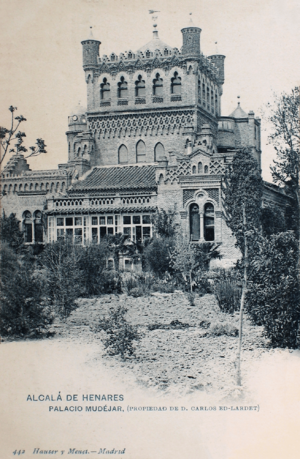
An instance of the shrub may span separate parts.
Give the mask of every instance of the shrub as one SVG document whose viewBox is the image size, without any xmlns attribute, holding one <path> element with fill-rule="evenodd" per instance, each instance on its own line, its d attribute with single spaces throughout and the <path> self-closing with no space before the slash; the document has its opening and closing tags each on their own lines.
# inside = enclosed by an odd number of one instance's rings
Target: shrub
<svg viewBox="0 0 300 459">
<path fill-rule="evenodd" d="M 116 355 L 120 355 L 123 360 L 124 360 L 134 355 L 134 342 L 138 341 L 141 337 L 136 327 L 129 324 L 125 317 L 127 309 L 120 305 L 116 308 L 111 308 L 108 317 L 102 317 L 95 328 L 95 332 L 104 331 L 105 335 L 102 339 L 105 349 L 107 349 L 107 353 L 112 356 Z"/>
<path fill-rule="evenodd" d="M 114 290 L 114 283 L 113 281 L 114 275 L 108 274 L 106 268 L 107 258 L 109 254 L 109 250 L 107 241 L 101 241 L 100 244 L 95 244 L 95 245 L 82 248 L 78 267 L 82 274 L 82 284 L 87 295 L 97 295 L 107 291 L 106 289 L 110 291 Z"/>
<path fill-rule="evenodd" d="M 216 277 L 213 282 L 213 291 L 217 299 L 219 307 L 223 312 L 227 312 L 232 315 L 234 312 L 239 310 L 240 306 L 242 290 L 241 289 L 241 282 L 239 282 L 239 272 L 237 271 L 227 270 L 219 270 Z"/>
<path fill-rule="evenodd" d="M 4 212 L 0 218 L 0 239 L 3 243 L 4 240 L 13 250 L 17 252 L 21 251 L 24 247 L 24 235 L 22 231 L 20 231 L 20 221 L 16 218 L 15 214 L 11 213 L 7 218 Z"/>
<path fill-rule="evenodd" d="M 149 295 L 151 290 L 153 287 L 155 280 L 154 276 L 150 273 L 144 273 L 139 274 L 129 273 L 122 273 L 122 287 L 123 291 L 129 295 L 136 297 Z"/>
<path fill-rule="evenodd" d="M 121 278 L 119 272 L 115 270 L 111 269 L 106 269 L 102 271 L 100 278 L 100 289 L 101 293 L 120 293 L 121 291 Z"/>
<path fill-rule="evenodd" d="M 160 276 L 164 275 L 164 273 L 173 271 L 170 265 L 170 255 L 174 247 L 174 242 L 173 238 L 164 236 L 165 237 L 154 238 L 145 248 L 143 252 L 143 260 L 147 270 L 148 269 L 151 270 L 155 275 Z"/>
<path fill-rule="evenodd" d="M 6 258 L 9 253 L 9 248 L 1 246 L 1 289 L 0 298 L 1 302 L 0 317 L 0 331 L 3 336 L 37 337 L 46 333 L 48 329 L 53 321 L 54 317 L 49 301 L 40 283 L 33 275 L 33 267 L 23 262 L 21 258 L 14 255 L 12 264 L 6 263 Z"/>
<path fill-rule="evenodd" d="M 55 308 L 57 313 L 62 317 L 66 317 L 77 307 L 76 303 L 76 299 L 85 293 L 84 278 L 84 274 L 80 266 L 80 260 L 83 254 L 84 249 L 80 246 L 75 246 L 67 240 L 47 245 L 37 260 L 38 268 L 35 275 L 44 276 L 45 286 L 45 291 L 50 299 Z"/>
<path fill-rule="evenodd" d="M 258 252 L 253 258 L 250 266 L 249 287 L 246 299 L 247 310 L 255 324 L 264 325 L 266 334 L 270 338 L 272 345 L 280 347 L 296 347 L 297 341 L 297 333 L 300 317 L 300 294 L 297 268 L 298 256 L 298 242 L 291 230 L 287 232 L 273 235 L 269 238 L 265 238 L 261 237 L 258 241 Z"/>
<path fill-rule="evenodd" d="M 195 306 L 195 293 L 193 292 L 188 292 L 187 294 L 187 298 L 189 303 L 191 306 Z"/>
<path fill-rule="evenodd" d="M 218 336 L 224 335 L 231 336 L 238 336 L 239 331 L 237 327 L 230 323 L 226 322 L 216 322 L 218 323 L 213 323 L 210 325 L 209 332 L 211 335 Z"/>
</svg>

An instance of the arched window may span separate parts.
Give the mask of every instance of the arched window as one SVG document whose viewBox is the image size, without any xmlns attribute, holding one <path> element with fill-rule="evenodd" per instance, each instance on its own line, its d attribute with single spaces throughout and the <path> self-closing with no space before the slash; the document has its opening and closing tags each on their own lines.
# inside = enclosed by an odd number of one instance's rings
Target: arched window
<svg viewBox="0 0 300 459">
<path fill-rule="evenodd" d="M 206 98 L 205 85 L 206 84 L 202 83 L 202 103 L 205 108 L 206 105 Z"/>
<path fill-rule="evenodd" d="M 192 168 L 192 173 L 195 174 L 196 174 L 196 168 L 195 164 Z"/>
<path fill-rule="evenodd" d="M 192 204 L 190 207 L 190 237 L 191 241 L 198 241 L 200 238 L 200 221 L 199 206 L 196 204 Z"/>
<path fill-rule="evenodd" d="M 25 211 L 23 215 L 24 220 L 23 221 L 23 227 L 24 233 L 25 243 L 32 243 L 32 216 L 30 211 Z"/>
<path fill-rule="evenodd" d="M 174 76 L 171 80 L 171 92 L 172 94 L 176 94 L 180 95 L 181 93 L 181 78 L 179 77 L 177 71 L 176 73 L 175 71 Z"/>
<path fill-rule="evenodd" d="M 203 167 L 202 162 L 199 162 L 198 165 L 198 174 L 202 174 L 203 172 Z"/>
<path fill-rule="evenodd" d="M 218 97 L 216 92 L 215 94 L 215 112 L 217 116 L 218 114 Z"/>
<path fill-rule="evenodd" d="M 209 203 L 206 203 L 204 209 L 204 237 L 205 241 L 214 241 L 214 208 L 213 204 Z"/>
<path fill-rule="evenodd" d="M 204 173 L 207 174 L 208 174 L 208 167 L 206 164 L 204 167 Z"/>
<path fill-rule="evenodd" d="M 153 95 L 158 96 L 162 96 L 163 94 L 163 79 L 159 77 L 161 76 L 157 72 L 156 77 L 153 81 Z"/>
<path fill-rule="evenodd" d="M 151 57 L 151 53 L 148 49 L 146 52 L 146 58 L 150 58 Z"/>
<path fill-rule="evenodd" d="M 155 147 L 155 161 L 159 161 L 161 158 L 165 156 L 165 151 L 164 146 L 160 143 L 158 143 Z"/>
<path fill-rule="evenodd" d="M 145 96 L 146 94 L 145 81 L 143 80 L 141 75 L 139 75 L 137 80 L 135 83 L 135 96 L 138 97 Z"/>
<path fill-rule="evenodd" d="M 43 242 L 43 230 L 42 219 L 42 215 L 41 211 L 37 210 L 39 211 L 35 211 L 34 216 L 35 216 L 34 225 L 34 239 L 36 243 L 40 243 Z"/>
<path fill-rule="evenodd" d="M 110 99 L 110 84 L 108 83 L 106 77 L 105 79 L 104 77 L 103 82 L 100 86 L 100 94 L 101 100 L 106 100 Z"/>
<path fill-rule="evenodd" d="M 211 108 L 213 114 L 214 112 L 214 97 L 213 90 L 211 90 Z"/>
<path fill-rule="evenodd" d="M 164 56 L 168 56 L 169 54 L 169 52 L 167 48 L 165 48 L 164 51 Z"/>
<path fill-rule="evenodd" d="M 138 163 L 145 162 L 146 160 L 146 152 L 145 143 L 141 140 L 137 143 L 136 148 L 136 162 Z"/>
<path fill-rule="evenodd" d="M 118 156 L 118 160 L 119 164 L 129 163 L 128 162 L 128 150 L 126 146 L 125 145 L 121 145 L 119 148 Z"/>
<path fill-rule="evenodd" d="M 127 96 L 128 86 L 127 82 L 126 82 L 124 77 L 122 76 L 119 83 L 118 84 L 118 97 L 121 98 L 126 98 Z"/>
</svg>

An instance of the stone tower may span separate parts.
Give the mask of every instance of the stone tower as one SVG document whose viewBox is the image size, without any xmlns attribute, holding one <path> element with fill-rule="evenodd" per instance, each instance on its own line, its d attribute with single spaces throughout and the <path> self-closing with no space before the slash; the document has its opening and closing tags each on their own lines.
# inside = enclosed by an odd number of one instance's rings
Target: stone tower
<svg viewBox="0 0 300 459">
<path fill-rule="evenodd" d="M 198 57 L 200 57 L 200 37 L 201 29 L 197 27 L 196 28 L 190 19 L 190 24 L 186 27 L 181 30 L 183 39 L 182 54 L 184 55 L 188 55 Z"/>
</svg>

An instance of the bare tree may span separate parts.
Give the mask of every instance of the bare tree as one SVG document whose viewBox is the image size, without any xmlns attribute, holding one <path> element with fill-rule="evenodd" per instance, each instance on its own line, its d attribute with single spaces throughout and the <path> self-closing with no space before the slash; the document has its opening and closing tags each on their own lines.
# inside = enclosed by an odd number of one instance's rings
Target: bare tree
<svg viewBox="0 0 300 459">
<path fill-rule="evenodd" d="M 0 126 L 0 164 L 1 166 L 8 152 L 11 153 L 25 153 L 29 150 L 23 145 L 24 140 L 23 140 L 26 135 L 25 133 L 18 130 L 21 123 L 27 120 L 22 115 L 14 117 L 14 114 L 18 107 L 9 106 L 9 110 L 11 113 L 11 124 L 10 129 L 5 128 Z M 47 153 L 45 148 L 46 146 L 44 140 L 40 138 L 36 140 L 36 146 L 29 147 L 31 153 L 26 157 L 36 156 L 43 153 Z M 14 145 L 15 148 L 10 148 L 12 142 L 17 141 Z"/>
</svg>

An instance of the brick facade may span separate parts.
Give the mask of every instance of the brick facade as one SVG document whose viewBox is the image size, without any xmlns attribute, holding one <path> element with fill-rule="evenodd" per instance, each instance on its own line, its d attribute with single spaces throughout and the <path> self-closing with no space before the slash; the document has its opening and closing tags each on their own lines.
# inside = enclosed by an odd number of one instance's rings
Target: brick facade
<svg viewBox="0 0 300 459">
<path fill-rule="evenodd" d="M 25 229 L 40 222 L 42 213 L 44 240 L 51 242 L 66 234 L 72 235 L 77 243 L 87 244 L 98 241 L 106 234 L 113 234 L 120 231 L 130 235 L 133 240 L 143 240 L 153 234 L 149 216 L 157 209 L 175 210 L 182 235 L 195 243 L 209 241 L 221 243 L 222 260 L 213 263 L 229 266 L 240 256 L 233 237 L 225 222 L 222 210 L 221 191 L 222 174 L 238 148 L 250 147 L 260 166 L 261 162 L 260 133 L 260 121 L 253 112 L 245 113 L 239 105 L 229 116 L 221 116 L 221 100 L 225 78 L 224 67 L 225 56 L 219 55 L 205 57 L 200 50 L 200 28 L 190 25 L 182 30 L 183 46 L 181 51 L 162 42 L 154 29 L 152 40 L 135 52 L 129 51 L 120 55 L 100 56 L 100 42 L 91 38 L 82 42 L 84 71 L 87 88 L 87 111 L 81 107 L 69 116 L 67 136 L 68 162 L 51 171 L 31 171 L 23 155 L 14 155 L 7 164 L 2 174 L 2 206 L 7 214 L 15 213 Z M 286 197 L 271 184 L 265 186 L 264 205 L 284 205 Z M 28 243 L 35 242 L 34 232 Z"/>
</svg>

